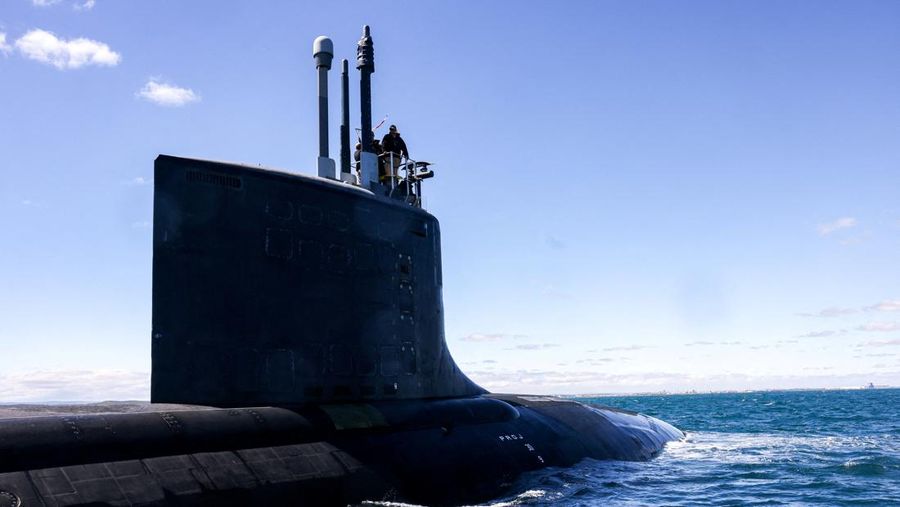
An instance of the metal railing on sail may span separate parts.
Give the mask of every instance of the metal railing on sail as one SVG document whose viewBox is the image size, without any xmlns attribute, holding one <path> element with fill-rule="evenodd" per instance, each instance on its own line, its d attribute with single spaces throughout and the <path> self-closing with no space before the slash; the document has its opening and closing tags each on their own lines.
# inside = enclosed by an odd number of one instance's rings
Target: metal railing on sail
<svg viewBox="0 0 900 507">
<path fill-rule="evenodd" d="M 435 173 L 427 168 L 434 164 L 424 161 L 416 161 L 391 152 L 386 152 L 379 155 L 385 165 L 385 178 L 390 180 L 390 191 L 389 196 L 393 197 L 396 191 L 406 192 L 405 198 L 408 203 L 417 207 L 422 208 L 422 180 L 433 177 Z M 401 170 L 405 173 L 402 177 L 398 174 Z M 399 164 L 394 163 L 399 160 Z"/>
</svg>

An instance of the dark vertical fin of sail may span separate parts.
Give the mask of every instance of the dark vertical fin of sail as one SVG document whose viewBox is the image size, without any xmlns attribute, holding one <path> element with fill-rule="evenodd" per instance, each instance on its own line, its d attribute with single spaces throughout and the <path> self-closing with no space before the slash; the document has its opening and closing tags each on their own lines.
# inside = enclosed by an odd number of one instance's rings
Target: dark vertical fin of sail
<svg viewBox="0 0 900 507">
<path fill-rule="evenodd" d="M 224 163 L 160 156 L 155 162 L 152 346 L 152 401 L 223 406 L 279 405 L 339 401 L 427 398 L 474 395 L 485 392 L 460 372 L 448 353 L 444 339 L 438 221 L 428 213 L 396 201 L 376 198 L 362 189 L 320 179 Z"/>
</svg>

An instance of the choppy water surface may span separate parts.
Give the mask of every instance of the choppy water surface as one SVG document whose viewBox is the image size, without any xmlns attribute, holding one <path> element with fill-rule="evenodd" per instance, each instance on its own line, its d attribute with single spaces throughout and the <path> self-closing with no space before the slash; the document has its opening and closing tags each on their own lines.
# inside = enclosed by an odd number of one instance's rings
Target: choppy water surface
<svg viewBox="0 0 900 507">
<path fill-rule="evenodd" d="M 546 469 L 520 478 L 512 495 L 490 505 L 777 505 L 900 505 L 900 389 L 883 390 L 767 392 L 754 393 L 617 397 L 581 400 L 639 411 L 665 420 L 688 432 L 686 441 L 670 444 L 658 458 L 646 463 L 606 462 L 589 460 L 569 469 Z"/>
</svg>

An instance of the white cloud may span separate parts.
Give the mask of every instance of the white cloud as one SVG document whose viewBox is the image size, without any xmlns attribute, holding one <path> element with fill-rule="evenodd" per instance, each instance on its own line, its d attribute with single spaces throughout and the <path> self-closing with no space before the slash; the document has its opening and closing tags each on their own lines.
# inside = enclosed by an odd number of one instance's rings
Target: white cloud
<svg viewBox="0 0 900 507">
<path fill-rule="evenodd" d="M 866 307 L 866 310 L 873 310 L 878 311 L 891 312 L 900 311 L 900 298 L 895 300 L 885 300 L 877 304 L 872 306 Z"/>
<path fill-rule="evenodd" d="M 887 332 L 900 331 L 900 322 L 871 322 L 858 327 L 857 329 L 861 331 L 872 332 Z"/>
<path fill-rule="evenodd" d="M 200 96 L 196 94 L 193 90 L 161 82 L 155 78 L 151 78 L 137 94 L 138 97 L 163 106 L 172 107 L 180 107 L 192 102 L 200 100 Z"/>
<path fill-rule="evenodd" d="M 827 236 L 839 230 L 855 227 L 857 224 L 857 219 L 850 217 L 843 217 L 831 222 L 818 225 L 817 229 L 819 234 L 822 236 Z"/>
<path fill-rule="evenodd" d="M 843 334 L 843 331 L 827 330 L 821 331 L 815 331 L 809 332 L 795 336 L 798 338 L 817 338 L 828 337 Z"/>
<path fill-rule="evenodd" d="M 610 363 L 615 360 L 611 358 L 590 358 L 588 359 L 580 359 L 575 361 L 576 364 L 583 364 L 589 366 L 606 366 L 606 363 Z M 566 366 L 566 363 L 558 363 L 558 366 Z"/>
<path fill-rule="evenodd" d="M 723 346 L 735 346 L 744 344 L 740 341 L 724 341 L 714 342 L 701 340 L 690 342 L 684 345 L 688 347 L 701 346 L 712 346 L 716 345 Z"/>
<path fill-rule="evenodd" d="M 120 370 L 62 370 L 60 371 L 37 371 L 8 375 L 0 375 L 0 400 L 7 402 L 61 401 L 87 401 L 148 399 L 150 373 Z"/>
<path fill-rule="evenodd" d="M 32 0 L 32 4 L 35 6 L 42 7 L 46 7 L 60 2 L 60 0 Z"/>
<path fill-rule="evenodd" d="M 859 344 L 860 346 L 867 347 L 875 347 L 896 346 L 900 346 L 900 339 L 894 339 L 896 340 L 876 341 L 872 341 Z"/>
<path fill-rule="evenodd" d="M 140 221 L 136 222 L 132 222 L 131 227 L 134 229 L 147 229 L 151 227 L 152 223 L 149 221 Z"/>
<path fill-rule="evenodd" d="M 6 34 L 0 31 L 0 54 L 7 55 L 12 51 L 12 47 L 6 42 Z"/>
<path fill-rule="evenodd" d="M 137 176 L 123 183 L 127 185 L 132 186 L 143 186 L 148 184 L 153 180 L 150 180 L 141 176 Z"/>
<path fill-rule="evenodd" d="M 43 207 L 43 202 L 41 201 L 36 201 L 32 199 L 27 198 L 20 200 L 20 204 L 23 206 L 36 207 Z"/>
<path fill-rule="evenodd" d="M 649 346 L 635 345 L 630 346 L 612 347 L 601 349 L 605 352 L 624 351 L 634 351 L 653 348 Z"/>
<path fill-rule="evenodd" d="M 858 309 L 853 308 L 829 307 L 815 313 L 801 313 L 797 315 L 808 317 L 834 317 L 853 314 L 858 312 Z"/>
<path fill-rule="evenodd" d="M 506 349 L 507 350 L 537 350 L 551 348 L 559 347 L 559 344 L 549 343 L 544 343 L 542 344 L 522 344 Z"/>
<path fill-rule="evenodd" d="M 814 313 L 799 313 L 796 315 L 807 317 L 836 317 L 850 315 L 865 311 L 900 312 L 900 299 L 886 299 L 876 304 L 859 308 L 833 307 L 829 307 Z"/>
<path fill-rule="evenodd" d="M 96 0 L 85 0 L 81 3 L 77 3 L 74 5 L 74 9 L 79 10 L 91 10 L 95 6 Z"/>
<path fill-rule="evenodd" d="M 59 69 L 75 69 L 90 65 L 101 66 L 115 66 L 121 61 L 121 55 L 111 50 L 107 44 L 84 38 L 79 38 L 66 41 L 47 31 L 35 29 L 28 32 L 14 43 L 16 47 L 22 55 L 30 59 L 54 66 Z"/>
</svg>

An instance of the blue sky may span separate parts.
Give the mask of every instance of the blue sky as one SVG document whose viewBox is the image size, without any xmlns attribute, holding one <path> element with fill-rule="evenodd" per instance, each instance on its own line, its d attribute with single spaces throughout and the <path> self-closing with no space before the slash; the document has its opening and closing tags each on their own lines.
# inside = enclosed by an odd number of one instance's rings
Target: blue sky
<svg viewBox="0 0 900 507">
<path fill-rule="evenodd" d="M 147 398 L 149 369 L 152 163 L 158 153 L 239 161 L 313 174 L 317 155 L 315 74 L 310 43 L 321 33 L 334 39 L 337 58 L 353 58 L 362 24 L 371 24 L 376 50 L 373 117 L 398 124 L 414 158 L 435 161 L 438 177 L 427 185 L 426 206 L 442 221 L 447 339 L 458 363 L 477 381 L 496 391 L 565 393 L 857 386 L 870 382 L 900 385 L 900 4 L 893 2 L 722 2 L 334 2 L 3 0 L 0 6 L 0 309 L 0 400 Z M 332 101 L 332 155 L 337 155 L 339 110 Z M 337 95 L 338 72 L 331 71 L 332 94 Z"/>
</svg>

